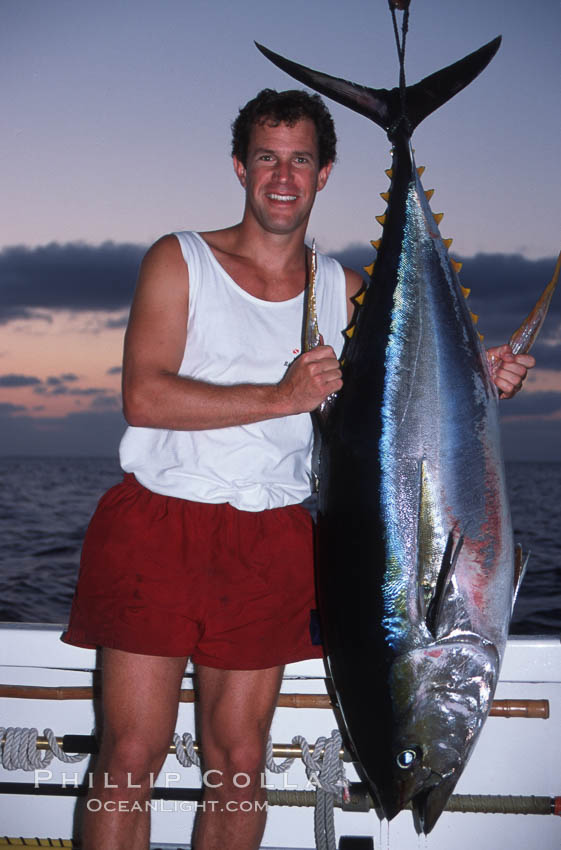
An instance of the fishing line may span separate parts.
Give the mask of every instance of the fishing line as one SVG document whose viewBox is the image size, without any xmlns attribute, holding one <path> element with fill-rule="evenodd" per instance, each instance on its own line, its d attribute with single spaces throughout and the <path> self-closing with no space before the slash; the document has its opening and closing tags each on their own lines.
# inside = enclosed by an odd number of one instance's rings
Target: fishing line
<svg viewBox="0 0 561 850">
<path fill-rule="evenodd" d="M 405 94 L 406 90 L 405 65 L 405 58 L 406 40 L 409 22 L 409 0 L 388 0 L 388 3 L 392 18 L 394 33 L 400 68 L 399 77 L 399 87 L 401 110 L 401 119 L 407 123 Z M 401 30 L 401 41 L 400 38 L 396 14 L 397 9 L 403 10 L 403 16 Z"/>
<path fill-rule="evenodd" d="M 390 11 L 391 12 L 395 38 L 400 66 L 400 92 L 405 91 L 406 82 L 405 81 L 405 69 L 404 65 L 405 59 L 406 37 L 408 32 L 409 16 L 409 2 L 399 2 L 399 0 L 388 0 Z M 402 21 L 401 36 L 401 42 L 400 39 L 396 15 L 396 9 L 400 9 L 404 12 Z"/>
</svg>

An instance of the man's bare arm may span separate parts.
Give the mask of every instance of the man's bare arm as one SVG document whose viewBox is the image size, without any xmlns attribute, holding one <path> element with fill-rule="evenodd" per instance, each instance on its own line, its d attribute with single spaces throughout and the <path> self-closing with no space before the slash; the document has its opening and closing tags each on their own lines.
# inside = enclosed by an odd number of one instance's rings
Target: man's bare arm
<svg viewBox="0 0 561 850">
<path fill-rule="evenodd" d="M 337 359 L 329 346 L 321 346 L 297 358 L 278 384 L 242 384 L 226 386 L 209 383 L 177 375 L 185 350 L 188 315 L 188 272 L 176 236 L 166 236 L 153 245 L 143 260 L 125 339 L 123 378 L 123 408 L 126 419 L 131 425 L 174 430 L 202 430 L 244 424 L 313 410 L 331 393 L 341 388 L 341 375 Z"/>
</svg>

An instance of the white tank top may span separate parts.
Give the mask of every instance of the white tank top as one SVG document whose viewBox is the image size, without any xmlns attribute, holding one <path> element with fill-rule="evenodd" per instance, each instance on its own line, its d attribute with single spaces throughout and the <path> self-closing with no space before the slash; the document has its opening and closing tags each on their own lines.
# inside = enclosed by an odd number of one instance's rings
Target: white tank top
<svg viewBox="0 0 561 850">
<path fill-rule="evenodd" d="M 240 510 L 257 511 L 299 503 L 309 496 L 311 488 L 311 458 L 313 434 L 310 414 L 305 413 L 244 425 L 206 430 L 188 431 L 128 427 L 120 444 L 121 466 L 152 492 L 206 503 L 229 503 Z M 207 244 L 197 233 L 176 232 L 189 273 L 189 312 L 186 347 L 178 374 L 221 385 L 244 383 L 278 383 L 301 350 L 304 315 L 304 293 L 286 301 L 272 302 L 254 297 L 238 286 L 218 262 Z M 347 324 L 344 272 L 338 261 L 318 253 L 317 298 L 318 324 L 325 341 L 340 355 L 343 344 L 342 330 Z"/>
</svg>

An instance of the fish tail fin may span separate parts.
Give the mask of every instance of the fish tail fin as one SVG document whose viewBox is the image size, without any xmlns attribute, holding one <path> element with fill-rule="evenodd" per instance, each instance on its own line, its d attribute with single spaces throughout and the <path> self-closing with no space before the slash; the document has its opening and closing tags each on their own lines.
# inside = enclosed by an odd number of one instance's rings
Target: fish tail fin
<svg viewBox="0 0 561 850">
<path fill-rule="evenodd" d="M 405 98 L 401 98 L 400 89 L 375 89 L 332 76 L 306 67 L 285 58 L 256 42 L 256 46 L 270 61 L 303 84 L 372 120 L 386 131 L 391 139 L 396 128 L 405 120 L 411 134 L 416 126 L 427 116 L 465 87 L 486 67 L 497 51 L 501 41 L 501 36 L 455 63 L 427 77 L 418 83 L 405 89 Z"/>
<path fill-rule="evenodd" d="M 501 43 L 500 35 L 477 50 L 458 61 L 438 71 L 406 89 L 406 106 L 407 118 L 412 130 L 421 123 L 423 119 L 440 107 L 468 85 L 481 73 L 490 62 L 496 53 Z"/>
<path fill-rule="evenodd" d="M 551 300 L 557 284 L 561 270 L 561 252 L 557 261 L 552 279 L 546 287 L 533 308 L 519 328 L 514 332 L 509 341 L 510 346 L 513 354 L 524 354 L 528 352 L 537 338 L 547 314 Z"/>
</svg>

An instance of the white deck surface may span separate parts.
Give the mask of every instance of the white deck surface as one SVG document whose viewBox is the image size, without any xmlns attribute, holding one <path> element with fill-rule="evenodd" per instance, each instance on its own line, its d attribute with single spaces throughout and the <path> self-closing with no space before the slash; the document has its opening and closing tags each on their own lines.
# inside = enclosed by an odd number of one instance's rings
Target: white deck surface
<svg viewBox="0 0 561 850">
<path fill-rule="evenodd" d="M 489 718 L 473 756 L 457 786 L 456 793 L 551 796 L 561 796 L 561 641 L 556 638 L 520 638 L 509 641 L 496 699 L 549 699 L 550 720 Z M 414 830 L 410 812 L 403 812 L 390 824 L 379 821 L 375 813 L 353 814 L 336 812 L 337 835 L 370 835 L 381 850 L 546 850 L 561 850 L 561 817 L 548 816 L 443 814 L 430 836 L 419 838 Z M 59 641 L 60 627 L 0 624 L 0 684 L 60 686 L 90 685 L 96 662 L 96 652 L 69 647 Z M 66 838 L 72 837 L 74 802 L 69 798 L 5 795 L 0 796 L 0 835 Z M 93 705 L 85 700 L 55 701 L 0 698 L 0 726 L 36 727 L 40 734 L 49 726 L 58 737 L 70 733 L 90 735 L 94 725 Z M 271 806 L 263 848 L 314 848 L 313 810 Z M 331 710 L 278 708 L 274 719 L 272 734 L 274 743 L 289 743 L 294 735 L 303 734 L 311 744 L 321 735 L 329 736 L 336 723 Z M 193 816 L 184 802 L 182 808 L 167 800 L 153 818 L 152 839 L 156 847 L 164 843 L 187 846 Z M 293 693 L 324 693 L 324 665 L 319 661 L 308 661 L 288 666 L 282 691 Z M 157 784 L 173 787 L 197 787 L 201 784 L 198 768 L 182 768 L 174 756 L 169 756 Z M 73 784 L 75 772 L 79 781 L 86 769 L 86 763 L 66 765 L 54 759 L 45 782 Z M 302 765 L 298 761 L 284 777 L 268 776 L 267 783 L 280 787 L 309 788 Z M 181 704 L 176 731 L 193 731 L 193 705 Z M 0 769 L 0 782 L 33 782 L 33 772 Z M 357 778 L 351 766 L 348 770 L 350 780 Z M 192 686 L 187 675 L 182 687 Z"/>
</svg>

